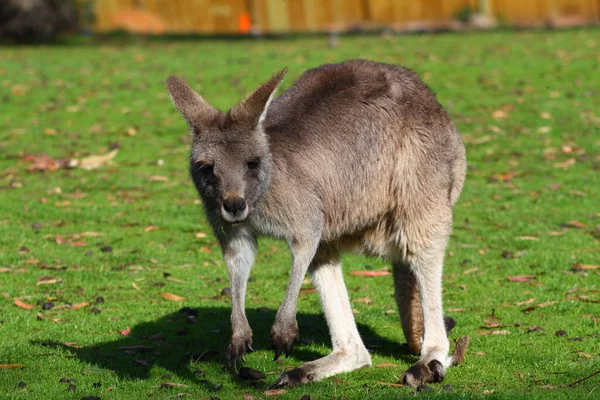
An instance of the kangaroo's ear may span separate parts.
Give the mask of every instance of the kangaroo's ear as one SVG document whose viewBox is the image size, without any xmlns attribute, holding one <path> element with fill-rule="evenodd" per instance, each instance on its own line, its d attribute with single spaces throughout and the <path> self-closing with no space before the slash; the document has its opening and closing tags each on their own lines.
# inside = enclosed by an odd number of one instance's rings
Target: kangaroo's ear
<svg viewBox="0 0 600 400">
<path fill-rule="evenodd" d="M 270 103 L 276 90 L 287 72 L 287 68 L 286 67 L 259 87 L 243 101 L 231 109 L 230 115 L 233 120 L 240 121 L 244 121 L 249 123 L 253 126 L 257 126 L 262 123 L 266 115 Z"/>
<path fill-rule="evenodd" d="M 183 80 L 175 76 L 169 76 L 167 80 L 167 88 L 173 102 L 191 127 L 195 124 L 205 125 L 211 122 L 220 112 L 215 109 L 209 104 Z"/>
</svg>

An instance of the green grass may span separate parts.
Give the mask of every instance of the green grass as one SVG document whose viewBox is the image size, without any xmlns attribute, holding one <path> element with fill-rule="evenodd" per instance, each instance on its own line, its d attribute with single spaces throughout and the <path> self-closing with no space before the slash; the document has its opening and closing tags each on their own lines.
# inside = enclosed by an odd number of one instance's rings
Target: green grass
<svg viewBox="0 0 600 400">
<path fill-rule="evenodd" d="M 206 222 L 187 171 L 188 143 L 185 123 L 170 102 L 163 83 L 170 72 L 184 77 L 217 107 L 226 109 L 281 67 L 289 67 L 284 89 L 307 68 L 356 56 L 409 66 L 420 73 L 458 124 L 467 146 L 469 170 L 464 192 L 455 210 L 455 226 L 446 261 L 444 291 L 446 313 L 458 321 L 450 337 L 471 336 L 466 362 L 450 370 L 443 385 L 452 385 L 451 393 L 436 385 L 419 397 L 558 398 L 592 399 L 599 395 L 600 374 L 574 385 L 567 385 L 600 370 L 600 270 L 573 271 L 574 264 L 600 265 L 600 44 L 598 29 L 557 32 L 515 32 L 342 38 L 339 48 L 330 49 L 325 38 L 255 41 L 194 41 L 9 48 L 0 48 L 0 348 L 0 364 L 23 364 L 22 368 L 0 369 L 0 399 L 77 399 L 94 394 L 105 399 L 171 398 L 182 392 L 197 398 L 241 399 L 244 392 L 260 399 L 268 382 L 246 383 L 224 368 L 221 359 L 229 338 L 229 299 L 219 293 L 229 284 L 219 249 Z M 383 261 L 348 255 L 344 260 L 346 278 L 360 330 L 373 355 L 374 365 L 387 362 L 398 366 L 366 369 L 290 390 L 279 398 L 296 399 L 307 393 L 317 399 L 386 399 L 413 395 L 409 388 L 386 386 L 378 382 L 394 383 L 417 358 L 406 353 L 393 298 L 392 281 L 387 276 L 367 279 L 348 274 L 353 270 L 388 267 Z M 288 359 L 273 363 L 268 340 L 269 328 L 286 286 L 290 260 L 284 244 L 264 238 L 249 286 L 247 306 L 257 351 L 248 356 L 246 365 L 264 372 L 270 382 L 284 369 L 328 353 L 330 344 L 316 293 L 301 292 L 298 318 L 303 342 Z M 23 155 L 46 153 L 56 159 L 101 154 L 118 145 L 120 149 L 112 164 L 98 170 L 62 169 L 52 172 L 28 172 Z M 53 301 L 55 305 L 91 303 L 84 308 L 42 310 L 37 301 Z M 195 325 L 177 313 L 183 305 L 199 309 Z M 159 293 L 170 292 L 186 298 L 183 302 L 166 301 Z M 511 282 L 507 276 L 533 275 L 530 282 Z M 30 311 L 15 306 L 12 298 L 37 306 Z M 36 285 L 42 275 L 61 280 L 55 283 Z M 166 381 L 180 383 L 186 387 L 159 388 Z M 76 379 L 74 392 L 60 378 Z M 571 220 L 587 225 L 581 228 L 565 225 Z M 502 326 L 483 330 L 487 320 Z M 118 332 L 129 327 L 132 332 L 125 337 Z M 555 336 L 557 330 L 567 331 L 568 337 Z M 368 296 L 373 304 L 356 301 Z M 489 330 L 506 333 L 481 335 Z M 100 295 L 105 303 L 93 304 Z"/>
</svg>

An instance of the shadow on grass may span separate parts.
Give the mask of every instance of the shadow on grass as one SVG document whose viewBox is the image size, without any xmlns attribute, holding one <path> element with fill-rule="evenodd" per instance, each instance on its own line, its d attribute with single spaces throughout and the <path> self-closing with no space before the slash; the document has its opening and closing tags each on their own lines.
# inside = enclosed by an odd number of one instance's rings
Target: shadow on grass
<svg viewBox="0 0 600 400">
<path fill-rule="evenodd" d="M 192 381 L 204 385 L 206 389 L 213 390 L 218 387 L 204 379 L 202 375 L 189 366 L 190 362 L 201 362 L 222 366 L 224 374 L 234 373 L 226 367 L 225 351 L 230 340 L 230 307 L 208 307 L 191 309 L 186 307 L 177 312 L 169 314 L 155 321 L 142 323 L 132 327 L 130 333 L 117 340 L 100 343 L 81 348 L 69 347 L 63 343 L 51 341 L 35 341 L 31 344 L 61 348 L 72 352 L 79 360 L 105 370 L 114 371 L 120 378 L 131 379 L 149 379 L 151 367 L 156 365 L 168 370 L 182 379 Z M 322 314 L 299 313 L 297 317 L 303 343 L 297 344 L 290 356 L 301 363 L 316 359 L 324 355 L 310 350 L 306 343 L 322 344 L 330 348 L 330 340 L 327 326 Z M 398 357 L 407 363 L 414 363 L 418 357 L 409 354 L 407 346 L 398 344 L 378 335 L 368 326 L 359 324 L 359 330 L 366 345 L 372 352 L 384 356 Z M 270 349 L 268 333 L 275 316 L 276 310 L 260 308 L 247 310 L 247 316 L 254 333 L 253 344 L 254 349 Z"/>
</svg>

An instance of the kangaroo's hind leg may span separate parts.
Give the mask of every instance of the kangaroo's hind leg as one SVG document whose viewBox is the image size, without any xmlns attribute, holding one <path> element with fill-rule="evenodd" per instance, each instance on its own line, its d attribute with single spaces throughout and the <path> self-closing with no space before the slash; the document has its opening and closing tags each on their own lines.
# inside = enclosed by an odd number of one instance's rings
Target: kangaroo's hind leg
<svg viewBox="0 0 600 400">
<path fill-rule="evenodd" d="M 371 365 L 371 357 L 360 337 L 352 312 L 351 307 L 340 264 L 339 252 L 336 248 L 328 246 L 321 246 L 318 251 L 309 269 L 314 285 L 318 291 L 331 336 L 333 351 L 329 355 L 311 362 L 306 363 L 295 369 L 281 375 L 270 387 L 274 388 L 286 386 L 292 386 L 322 379 L 343 372 L 347 372 Z"/>
<path fill-rule="evenodd" d="M 414 274 L 411 270 L 409 265 L 398 261 L 393 263 L 393 268 L 395 292 L 395 296 L 400 316 L 402 327 L 407 343 L 409 351 L 414 354 L 420 354 L 423 336 L 423 316 L 418 285 Z M 448 334 L 453 329 L 456 323 L 452 318 L 445 316 L 444 320 L 445 329 Z"/>
<path fill-rule="evenodd" d="M 395 291 L 395 296 L 401 321 L 402 327 L 410 353 L 419 354 L 421 349 L 423 330 L 423 317 L 418 286 L 414 275 L 408 266 L 400 262 L 393 262 L 393 271 Z"/>
<path fill-rule="evenodd" d="M 403 374 L 403 380 L 406 384 L 416 387 L 428 382 L 441 382 L 444 378 L 447 369 L 453 362 L 453 358 L 449 356 L 449 343 L 442 311 L 442 273 L 444 254 L 450 230 L 450 223 L 439 222 L 426 234 L 417 235 L 413 231 L 412 242 L 408 241 L 408 246 L 411 250 L 406 258 L 410 271 L 414 276 L 421 306 L 423 325 L 423 331 L 420 360 Z"/>
</svg>

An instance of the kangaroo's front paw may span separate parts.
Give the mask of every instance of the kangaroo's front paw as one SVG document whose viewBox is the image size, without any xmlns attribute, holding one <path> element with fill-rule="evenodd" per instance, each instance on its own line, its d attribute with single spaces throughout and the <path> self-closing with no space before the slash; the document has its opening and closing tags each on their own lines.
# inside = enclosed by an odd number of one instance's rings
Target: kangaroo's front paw
<svg viewBox="0 0 600 400">
<path fill-rule="evenodd" d="M 233 366 L 237 372 L 237 364 L 239 360 L 245 361 L 245 355 L 247 351 L 253 351 L 252 346 L 252 336 L 247 336 L 245 337 L 232 337 L 231 342 L 228 347 L 227 352 L 227 358 L 229 367 Z"/>
<path fill-rule="evenodd" d="M 412 366 L 402 375 L 401 380 L 404 384 L 416 388 L 427 383 L 438 383 L 443 381 L 445 373 L 443 366 L 438 360 L 433 360 L 428 363 L 422 363 L 418 362 Z"/>
<path fill-rule="evenodd" d="M 275 381 L 270 385 L 269 385 L 268 389 L 274 389 L 286 387 L 292 387 L 303 384 L 313 381 L 313 377 L 309 374 L 302 368 L 297 368 L 287 372 L 283 374 Z"/>
<path fill-rule="evenodd" d="M 276 320 L 271 329 L 271 338 L 275 354 L 274 360 L 277 360 L 284 352 L 288 357 L 293 348 L 294 343 L 300 340 L 298 325 L 295 319 L 288 323 L 280 323 Z"/>
</svg>

